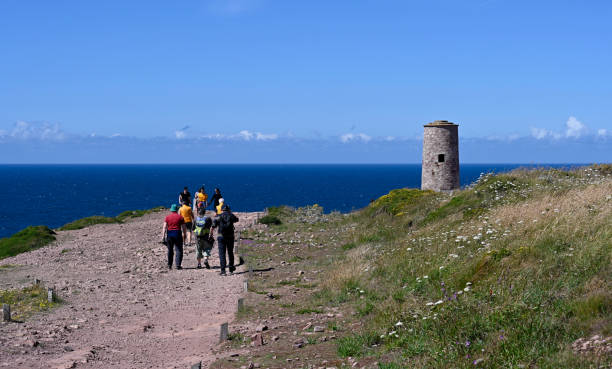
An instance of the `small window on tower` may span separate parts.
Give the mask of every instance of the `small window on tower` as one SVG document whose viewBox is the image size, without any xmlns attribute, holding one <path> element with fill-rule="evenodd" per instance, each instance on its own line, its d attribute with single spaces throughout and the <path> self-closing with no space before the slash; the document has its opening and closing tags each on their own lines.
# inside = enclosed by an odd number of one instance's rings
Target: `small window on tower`
<svg viewBox="0 0 612 369">
<path fill-rule="evenodd" d="M 441 163 L 445 161 L 445 155 L 443 154 L 439 154 L 438 157 L 438 162 L 440 162 Z"/>
</svg>

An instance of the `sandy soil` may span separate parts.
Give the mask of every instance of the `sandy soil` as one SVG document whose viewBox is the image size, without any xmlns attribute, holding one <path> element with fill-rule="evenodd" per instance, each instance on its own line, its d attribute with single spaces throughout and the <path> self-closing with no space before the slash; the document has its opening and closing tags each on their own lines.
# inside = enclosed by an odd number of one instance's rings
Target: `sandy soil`
<svg viewBox="0 0 612 369">
<path fill-rule="evenodd" d="M 59 232 L 57 242 L 44 248 L 2 260 L 0 265 L 11 264 L 19 266 L 0 271 L 0 289 L 19 288 L 32 284 L 34 278 L 41 279 L 46 286 L 54 286 L 63 303 L 49 311 L 32 316 L 22 323 L 0 323 L 0 367 L 23 368 L 188 368 L 201 360 L 204 368 L 216 358 L 212 350 L 217 344 L 220 324 L 231 321 L 237 308 L 237 300 L 243 292 L 244 266 L 239 266 L 235 275 L 224 277 L 218 275 L 218 252 L 215 244 L 212 260 L 213 270 L 196 269 L 195 247 L 186 247 L 182 270 L 168 270 L 166 266 L 166 247 L 159 242 L 163 219 L 167 212 L 150 214 L 121 224 L 97 225 L 82 230 Z M 254 223 L 257 217 L 257 213 L 236 213 L 240 220 L 237 231 Z"/>
</svg>

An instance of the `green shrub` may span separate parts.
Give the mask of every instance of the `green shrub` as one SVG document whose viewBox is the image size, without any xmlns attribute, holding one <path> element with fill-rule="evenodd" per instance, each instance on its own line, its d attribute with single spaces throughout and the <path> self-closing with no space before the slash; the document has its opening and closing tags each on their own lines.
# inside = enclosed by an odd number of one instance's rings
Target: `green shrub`
<svg viewBox="0 0 612 369">
<path fill-rule="evenodd" d="M 92 216 L 90 217 L 82 218 L 69 223 L 59 228 L 60 231 L 72 230 L 76 230 L 88 227 L 92 225 L 99 224 L 121 223 L 121 221 L 116 218 L 107 217 L 103 216 Z"/>
<path fill-rule="evenodd" d="M 0 259 L 12 256 L 42 247 L 55 240 L 55 232 L 47 227 L 45 226 L 30 226 L 20 231 L 9 237 L 0 239 Z"/>
<path fill-rule="evenodd" d="M 269 225 L 279 225 L 282 223 L 280 219 L 277 216 L 273 215 L 265 215 L 265 216 L 259 219 L 259 223 Z"/>
<path fill-rule="evenodd" d="M 147 214 L 149 214 L 154 212 L 158 212 L 167 209 L 163 206 L 159 206 L 154 208 L 145 210 L 131 210 L 125 211 L 121 213 L 115 217 L 118 221 L 124 221 L 129 218 L 132 218 L 141 217 Z"/>
</svg>

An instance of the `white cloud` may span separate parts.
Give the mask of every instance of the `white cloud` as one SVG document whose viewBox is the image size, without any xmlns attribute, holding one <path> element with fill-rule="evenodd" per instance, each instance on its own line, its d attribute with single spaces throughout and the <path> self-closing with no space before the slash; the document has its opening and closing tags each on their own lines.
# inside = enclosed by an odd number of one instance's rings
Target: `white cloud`
<svg viewBox="0 0 612 369">
<path fill-rule="evenodd" d="M 534 127 L 532 127 L 531 130 L 531 136 L 539 140 L 542 139 L 543 139 L 553 134 L 552 133 L 552 132 L 545 129 Z"/>
<path fill-rule="evenodd" d="M 387 136 L 383 139 L 386 141 L 390 142 L 395 140 L 397 138 L 393 136 Z"/>
<path fill-rule="evenodd" d="M 179 139 L 183 139 L 187 136 L 186 135 L 185 131 L 181 130 L 177 130 L 179 131 L 175 131 L 175 138 Z"/>
<path fill-rule="evenodd" d="M 243 130 L 239 132 L 238 136 L 247 141 L 250 141 L 254 136 L 255 135 L 247 130 Z"/>
<path fill-rule="evenodd" d="M 372 138 L 369 136 L 363 133 L 354 134 L 352 133 L 348 133 L 340 136 L 340 140 L 342 143 L 346 143 L 354 141 L 361 141 L 365 143 L 369 142 Z"/>
<path fill-rule="evenodd" d="M 121 136 L 121 135 L 120 133 L 116 133 L 110 136 L 112 138 L 116 138 Z"/>
<path fill-rule="evenodd" d="M 612 132 L 610 132 L 606 129 L 598 129 L 597 132 L 597 137 L 606 137 L 610 135 L 612 135 Z"/>
<path fill-rule="evenodd" d="M 34 123 L 22 121 L 18 121 L 7 135 L 13 138 L 27 140 L 31 139 L 44 140 L 62 140 L 67 136 L 60 128 L 59 124 L 41 123 Z"/>
<path fill-rule="evenodd" d="M 268 134 L 256 133 L 256 139 L 259 140 L 264 141 L 271 140 L 275 140 L 279 137 L 278 136 L 277 134 Z"/>
<path fill-rule="evenodd" d="M 565 134 L 567 138 L 568 137 L 578 138 L 584 134 L 587 130 L 586 126 L 575 118 L 574 116 L 570 116 L 567 122 L 566 123 L 566 130 Z"/>
</svg>

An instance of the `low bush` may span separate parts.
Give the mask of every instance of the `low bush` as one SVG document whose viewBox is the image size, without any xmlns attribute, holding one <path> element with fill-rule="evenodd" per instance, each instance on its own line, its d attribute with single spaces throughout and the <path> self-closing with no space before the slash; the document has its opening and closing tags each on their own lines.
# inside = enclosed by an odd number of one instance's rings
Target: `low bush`
<svg viewBox="0 0 612 369">
<path fill-rule="evenodd" d="M 269 225 L 279 225 L 282 223 L 280 219 L 277 216 L 273 215 L 265 215 L 265 216 L 259 219 L 259 223 Z"/>
</svg>

